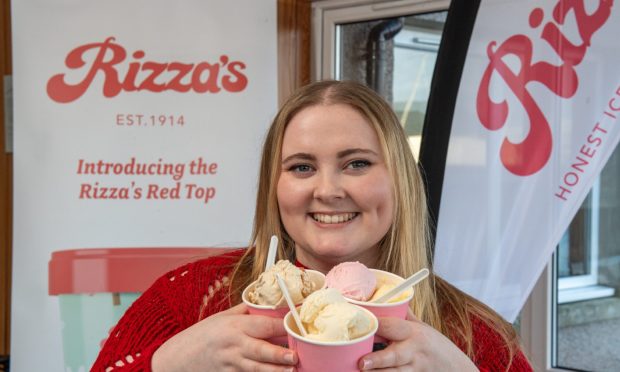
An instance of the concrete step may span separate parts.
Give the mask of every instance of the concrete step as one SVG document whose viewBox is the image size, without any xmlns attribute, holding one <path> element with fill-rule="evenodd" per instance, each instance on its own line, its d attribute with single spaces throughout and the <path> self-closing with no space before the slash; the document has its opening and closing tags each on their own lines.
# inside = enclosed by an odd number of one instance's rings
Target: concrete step
<svg viewBox="0 0 620 372">
<path fill-rule="evenodd" d="M 572 326 L 605 320 L 620 318 L 620 297 L 609 297 L 590 300 L 562 304 L 558 305 L 558 327 Z"/>
</svg>

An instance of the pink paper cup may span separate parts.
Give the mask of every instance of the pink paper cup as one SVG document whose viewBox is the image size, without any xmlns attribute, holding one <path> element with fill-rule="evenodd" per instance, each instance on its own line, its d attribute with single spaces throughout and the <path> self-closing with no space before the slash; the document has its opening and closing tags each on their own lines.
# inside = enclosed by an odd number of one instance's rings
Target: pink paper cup
<svg viewBox="0 0 620 372">
<path fill-rule="evenodd" d="M 394 302 L 376 303 L 345 298 L 348 302 L 362 307 L 370 311 L 377 317 L 394 317 L 402 319 L 406 319 L 410 301 L 413 299 L 414 293 L 414 289 L 412 288 L 406 291 L 406 298 Z M 375 269 L 371 269 L 377 279 L 377 286 L 388 284 L 397 285 L 404 281 L 404 278 L 392 273 Z M 374 342 L 379 343 L 383 343 L 387 341 L 385 338 L 375 335 Z"/>
<path fill-rule="evenodd" d="M 256 281 L 247 286 L 242 293 L 242 300 L 248 307 L 249 313 L 253 315 L 261 315 L 279 318 L 284 318 L 289 309 L 285 302 L 279 307 L 271 305 L 260 305 L 252 303 L 249 299 L 248 293 L 256 286 Z M 325 285 L 325 275 L 318 271 L 312 270 L 305 270 L 308 274 L 310 278 L 315 284 L 316 290 L 323 288 Z"/>
<path fill-rule="evenodd" d="M 406 293 L 406 297 L 398 301 L 393 302 L 377 303 L 355 300 L 345 297 L 348 302 L 355 304 L 369 310 L 377 317 L 395 317 L 403 319 L 406 319 L 410 301 L 413 299 L 414 293 L 413 287 L 405 292 Z M 404 281 L 404 278 L 392 273 L 380 270 L 372 269 L 371 270 L 377 278 L 377 287 L 386 284 L 390 284 L 397 285 Z"/>
<path fill-rule="evenodd" d="M 359 359 L 373 350 L 373 339 L 378 327 L 378 320 L 370 311 L 363 309 L 372 320 L 373 324 L 372 330 L 366 335 L 356 339 L 348 341 L 344 341 L 330 342 L 315 340 L 301 336 L 295 323 L 293 316 L 289 311 L 284 319 L 284 325 L 288 335 L 288 347 L 297 352 L 299 362 L 296 367 L 297 372 L 346 372 L 359 371 L 358 365 Z"/>
<path fill-rule="evenodd" d="M 247 305 L 249 314 L 256 315 L 260 315 L 277 318 L 284 318 L 289 311 L 287 304 L 285 303 L 280 307 L 269 305 L 260 305 L 252 303 L 249 299 L 248 294 L 255 286 L 257 282 L 254 282 L 247 286 L 242 293 L 242 301 Z M 315 284 L 316 289 L 322 289 L 325 285 L 325 275 L 318 271 L 312 270 L 306 270 L 310 278 Z M 268 339 L 269 342 L 280 345 L 285 345 L 288 337 L 284 336 Z"/>
</svg>

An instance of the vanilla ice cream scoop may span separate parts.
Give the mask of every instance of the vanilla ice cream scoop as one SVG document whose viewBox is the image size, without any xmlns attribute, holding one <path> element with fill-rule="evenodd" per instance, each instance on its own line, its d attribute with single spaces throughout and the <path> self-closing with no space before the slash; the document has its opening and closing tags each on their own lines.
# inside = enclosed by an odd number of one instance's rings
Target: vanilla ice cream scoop
<svg viewBox="0 0 620 372">
<path fill-rule="evenodd" d="M 281 260 L 260 275 L 253 288 L 248 292 L 248 299 L 253 303 L 259 305 L 265 305 L 279 307 L 287 306 L 285 300 L 276 280 L 276 274 L 280 275 L 286 284 L 288 290 L 294 303 L 299 304 L 311 293 L 315 290 L 315 285 L 304 269 L 295 266 L 286 260 Z"/>
<path fill-rule="evenodd" d="M 373 301 L 381 297 L 385 294 L 397 286 L 393 283 L 388 283 L 379 285 L 376 291 L 373 295 L 368 301 Z M 411 290 L 406 290 L 408 291 L 404 291 L 398 295 L 391 298 L 386 302 L 390 303 L 399 302 L 408 298 L 411 294 Z"/>
<path fill-rule="evenodd" d="M 300 314 L 301 319 L 307 331 L 309 338 L 322 341 L 346 341 L 361 337 L 372 331 L 374 325 L 372 319 L 367 315 L 363 309 L 355 305 L 348 303 L 337 289 L 331 288 L 327 288 L 316 291 L 305 299 L 301 307 Z"/>
</svg>

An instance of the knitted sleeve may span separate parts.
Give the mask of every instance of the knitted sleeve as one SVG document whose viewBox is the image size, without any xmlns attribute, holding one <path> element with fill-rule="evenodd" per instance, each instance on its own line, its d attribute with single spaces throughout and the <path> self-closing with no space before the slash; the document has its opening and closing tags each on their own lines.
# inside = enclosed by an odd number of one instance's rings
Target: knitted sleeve
<svg viewBox="0 0 620 372">
<path fill-rule="evenodd" d="M 223 310 L 230 306 L 227 300 L 229 275 L 232 266 L 243 251 L 236 251 L 225 255 L 213 257 L 179 267 L 162 276 L 131 305 L 111 332 L 90 371 L 107 372 L 151 371 L 151 360 L 154 353 L 163 343 L 176 334 L 194 324 L 200 319 Z"/>
<path fill-rule="evenodd" d="M 475 356 L 473 361 L 481 372 L 509 371 L 512 372 L 528 372 L 534 371 L 522 351 L 519 348 L 510 363 L 510 354 L 508 349 L 500 335 L 494 330 L 479 319 L 475 318 L 472 320 Z"/>
</svg>

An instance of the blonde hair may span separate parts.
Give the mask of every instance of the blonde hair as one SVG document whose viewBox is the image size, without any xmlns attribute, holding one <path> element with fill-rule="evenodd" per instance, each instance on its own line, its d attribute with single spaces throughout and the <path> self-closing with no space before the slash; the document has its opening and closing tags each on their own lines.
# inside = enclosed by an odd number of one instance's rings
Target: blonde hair
<svg viewBox="0 0 620 372">
<path fill-rule="evenodd" d="M 379 244 L 380 255 L 375 268 L 407 277 L 424 267 L 430 267 L 430 256 L 429 230 L 426 199 L 422 177 L 409 147 L 406 135 L 392 108 L 372 90 L 358 83 L 328 80 L 313 83 L 301 88 L 286 101 L 273 121 L 264 143 L 261 162 L 253 230 L 250 246 L 234 269 L 231 281 L 231 298 L 234 304 L 240 302 L 240 294 L 243 288 L 258 278 L 264 268 L 270 237 L 275 234 L 281 241 L 277 254 L 278 259 L 291 259 L 294 255 L 295 244 L 284 228 L 280 218 L 276 190 L 281 168 L 281 148 L 286 127 L 295 115 L 305 108 L 318 105 L 344 104 L 358 111 L 370 124 L 377 133 L 387 167 L 393 181 L 393 193 L 395 197 L 393 224 Z M 451 339 L 458 338 L 457 342 L 465 346 L 468 355 L 472 356 L 473 352 L 470 312 L 476 315 L 502 334 L 509 346 L 513 337 L 509 335 L 502 319 L 481 303 L 459 291 L 432 273 L 429 279 L 418 284 L 411 308 L 416 317 L 438 330 Z M 451 314 L 451 322 L 447 322 L 441 314 Z"/>
</svg>

